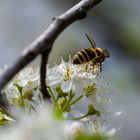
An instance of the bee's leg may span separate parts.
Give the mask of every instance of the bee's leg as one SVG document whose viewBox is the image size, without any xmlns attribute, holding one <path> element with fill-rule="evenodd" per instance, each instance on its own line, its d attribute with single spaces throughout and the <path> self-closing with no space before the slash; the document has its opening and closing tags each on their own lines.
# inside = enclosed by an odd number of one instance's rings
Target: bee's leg
<svg viewBox="0 0 140 140">
<path fill-rule="evenodd" d="M 95 72 L 95 64 L 93 64 L 92 73 L 94 76 Z"/>
<path fill-rule="evenodd" d="M 95 70 L 94 72 L 95 68 L 95 64 L 96 63 L 92 62 L 92 73 L 94 76 L 95 72 Z"/>
<path fill-rule="evenodd" d="M 85 72 L 92 72 L 93 70 L 93 64 L 92 63 L 88 63 L 86 64 L 85 65 Z"/>
<path fill-rule="evenodd" d="M 85 64 L 85 70 L 87 73 L 88 69 L 88 64 Z"/>
<path fill-rule="evenodd" d="M 99 63 L 100 68 L 100 72 L 102 72 L 102 63 Z"/>
<path fill-rule="evenodd" d="M 96 75 L 100 74 L 102 70 L 102 64 L 100 63 L 96 63 L 92 66 L 94 66 L 93 69 L 93 74 Z"/>
</svg>

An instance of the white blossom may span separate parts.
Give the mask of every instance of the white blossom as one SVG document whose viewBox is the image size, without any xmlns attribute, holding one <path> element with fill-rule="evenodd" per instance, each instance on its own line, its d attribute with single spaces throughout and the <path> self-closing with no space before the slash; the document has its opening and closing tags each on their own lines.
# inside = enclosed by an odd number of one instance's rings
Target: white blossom
<svg viewBox="0 0 140 140">
<path fill-rule="evenodd" d="M 101 67 L 96 64 L 93 70 L 93 65 L 89 64 L 84 65 L 74 65 L 71 61 L 71 57 L 69 57 L 69 62 L 66 62 L 62 59 L 61 65 L 56 65 L 53 67 L 47 67 L 47 75 L 46 80 L 49 91 L 53 101 L 54 107 L 53 111 L 52 106 L 45 108 L 41 102 L 41 93 L 39 89 L 40 84 L 39 79 L 39 68 L 36 66 L 30 66 L 19 72 L 3 91 L 10 104 L 19 106 L 24 106 L 24 110 L 34 108 L 38 112 L 28 115 L 23 113 L 22 118 L 18 117 L 19 121 L 15 125 L 8 129 L 6 133 L 3 133 L 1 137 L 4 140 L 9 140 L 7 139 L 16 140 L 41 140 L 50 140 L 69 139 L 69 137 L 74 136 L 81 133 L 101 133 L 111 136 L 115 134 L 117 128 L 110 126 L 110 120 L 116 115 L 122 114 L 121 112 L 113 113 L 109 111 L 109 106 L 111 103 L 111 95 L 109 89 L 106 87 L 107 83 L 103 81 L 103 76 L 100 70 Z M 65 118 L 70 120 L 77 120 L 72 122 L 64 121 L 60 123 L 54 116 L 52 112 L 56 110 Z M 6 136 L 7 132 L 8 133 L 10 135 Z"/>
<path fill-rule="evenodd" d="M 56 119 L 52 111 L 51 112 L 51 108 L 48 104 L 44 106 L 38 110 L 38 111 L 31 114 L 27 114 L 24 112 L 17 115 L 19 115 L 17 119 L 18 119 L 17 123 L 15 123 L 7 128 L 5 128 L 5 131 L 1 131 L 0 135 L 0 139 L 3 140 L 66 140 L 66 137 L 64 131 L 65 131 L 65 127 L 62 121 Z"/>
<path fill-rule="evenodd" d="M 71 63 L 71 58 L 68 59 L 70 59 L 69 62 L 64 62 L 63 58 L 61 64 L 57 66 L 57 65 L 51 68 L 48 68 L 47 75 L 47 85 L 51 87 L 58 86 L 59 84 L 63 92 L 68 92 L 71 90 L 75 93 L 75 97 L 82 95 L 84 95 L 89 99 L 89 103 L 91 101 L 95 108 L 100 111 L 105 110 L 110 103 L 111 101 L 110 94 L 104 86 L 102 80 L 103 79 L 101 74 L 97 73 L 98 74 L 93 74 L 92 71 L 86 70 L 85 69 L 85 65 L 75 65 Z M 101 69 L 98 67 L 96 67 L 96 70 Z"/>
<path fill-rule="evenodd" d="M 69 62 L 68 63 L 66 62 L 62 59 L 62 61 L 60 65 L 52 67 L 53 68 L 48 68 L 47 73 L 47 85 L 50 86 L 56 85 L 60 84 L 61 87 L 63 92 L 69 92 L 71 89 L 76 90 L 80 90 L 83 85 L 83 81 L 85 77 L 90 77 L 92 74 L 91 73 L 83 72 L 81 68 L 82 67 L 76 66 L 78 65 L 73 65 L 71 62 L 71 58 L 69 58 Z"/>
<path fill-rule="evenodd" d="M 65 132 L 68 138 L 74 137 L 78 135 L 86 132 L 87 130 L 87 129 L 83 122 L 77 121 L 71 121 L 66 123 L 66 127 Z"/>
<path fill-rule="evenodd" d="M 21 107 L 19 106 L 30 107 L 28 108 L 32 107 L 33 108 L 35 101 L 37 104 L 37 102 L 39 103 L 38 97 L 36 97 L 41 95 L 39 91 L 39 67 L 38 69 L 37 65 L 32 65 L 28 67 L 19 72 L 9 83 L 5 88 L 3 91 L 3 93 L 5 93 L 8 103 L 12 104 L 10 105 L 15 105 Z"/>
<path fill-rule="evenodd" d="M 104 134 L 110 136 L 116 135 L 115 134 L 117 130 L 118 129 L 116 124 L 112 125 L 112 122 L 111 122 L 114 116 L 115 118 L 116 114 L 117 113 L 114 113 L 106 111 L 107 112 L 100 112 L 100 114 L 98 115 L 89 116 L 84 119 L 85 124 L 87 127 L 87 128 L 90 132 L 91 133 L 97 133 Z"/>
</svg>

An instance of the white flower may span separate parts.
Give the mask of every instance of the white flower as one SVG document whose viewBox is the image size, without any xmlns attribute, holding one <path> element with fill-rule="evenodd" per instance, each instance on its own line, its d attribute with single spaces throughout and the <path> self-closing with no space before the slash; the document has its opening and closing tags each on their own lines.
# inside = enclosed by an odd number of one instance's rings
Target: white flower
<svg viewBox="0 0 140 140">
<path fill-rule="evenodd" d="M 11 84 L 5 89 L 6 96 L 8 103 L 12 105 L 14 108 L 15 106 L 29 110 L 33 110 L 31 109 L 35 110 L 38 106 L 42 104 L 43 98 L 42 100 L 42 95 L 38 87 L 36 90 L 31 89 L 25 92 L 20 93 L 19 89 L 15 86 Z"/>
<path fill-rule="evenodd" d="M 109 91 L 105 86 L 105 83 L 104 83 L 102 78 L 104 77 L 101 75 L 95 75 L 91 78 L 84 78 L 83 83 L 83 85 L 80 90 L 74 91 L 76 96 L 80 95 L 78 94 L 84 95 L 82 99 L 75 104 L 74 104 L 73 108 L 74 110 L 79 112 L 80 111 L 84 113 L 85 112 L 87 112 L 88 105 L 92 104 L 95 109 L 100 112 L 103 112 L 109 109 L 109 105 L 111 104 L 111 95 Z M 77 113 L 73 113 L 75 114 Z M 76 115 L 72 115 L 74 116 Z"/>
<path fill-rule="evenodd" d="M 90 132 L 91 133 L 97 133 L 104 134 L 110 136 L 112 136 L 116 134 L 114 133 L 120 129 L 120 123 L 119 125 L 115 123 L 112 122 L 113 119 L 115 119 L 113 118 L 118 116 L 122 113 L 121 111 L 117 112 L 111 112 L 106 110 L 103 112 L 99 112 L 99 114 L 87 116 L 87 117 L 83 119 L 83 121 L 87 128 Z"/>
<path fill-rule="evenodd" d="M 102 135 L 103 134 L 108 136 L 112 136 L 116 134 L 114 133 L 120 129 L 120 125 L 118 126 L 119 125 L 114 123 L 113 124 L 112 119 L 115 117 L 121 114 L 121 112 L 117 112 L 113 113 L 108 111 L 103 111 L 105 112 L 98 112 L 98 113 L 94 115 L 90 115 L 79 120 L 81 121 L 77 122 L 72 122 L 72 124 L 66 129 L 71 130 L 68 134 L 71 136 L 77 135 L 79 132 L 79 134 L 83 132 L 84 133 L 94 134 L 98 133 Z M 73 115 L 75 115 L 77 117 L 83 116 L 85 115 L 81 112 L 75 111 L 73 109 Z"/>
<path fill-rule="evenodd" d="M 14 105 L 14 101 L 20 97 L 20 93 L 18 88 L 11 83 L 4 89 L 3 93 L 4 92 L 6 96 L 6 98 L 9 104 L 10 103 L 12 105 Z"/>
<path fill-rule="evenodd" d="M 4 92 L 9 103 L 13 105 L 24 106 L 32 107 L 33 108 L 35 102 L 38 101 L 37 96 L 38 96 L 42 95 L 39 92 L 39 69 L 36 65 L 32 65 L 28 67 L 19 72 L 14 78 L 6 87 L 3 91 Z"/>
<path fill-rule="evenodd" d="M 47 71 L 47 84 L 48 86 L 52 86 L 56 84 L 61 84 L 61 89 L 62 87 L 63 92 L 69 92 L 72 88 L 72 79 L 71 81 L 72 77 L 72 70 L 75 70 L 71 68 L 73 68 L 73 65 L 70 65 L 70 64 L 63 61 L 61 61 L 63 62 L 59 65 L 52 68 L 49 68 Z"/>
<path fill-rule="evenodd" d="M 24 69 L 16 75 L 15 79 L 14 80 L 14 84 L 18 84 L 18 86 L 30 89 L 32 89 L 39 85 L 39 67 L 35 65 L 32 65 Z"/>
<path fill-rule="evenodd" d="M 103 76 L 101 75 L 95 75 L 93 78 L 85 80 L 84 85 L 84 93 L 82 94 L 86 95 L 86 96 L 91 102 L 96 110 L 101 111 L 103 111 L 107 109 L 109 104 L 111 103 L 111 95 L 108 89 L 106 89 L 108 88 L 104 86 L 103 80 Z"/>
<path fill-rule="evenodd" d="M 86 126 L 84 125 L 85 124 L 79 121 L 71 121 L 67 123 L 66 126 L 65 132 L 68 138 L 70 138 L 74 137 L 78 135 L 86 132 Z"/>
<path fill-rule="evenodd" d="M 89 77 L 93 74 L 89 73 L 88 73 L 81 71 L 81 68 L 76 65 L 73 65 L 71 62 L 71 57 L 69 61 L 70 62 L 64 62 L 63 58 L 62 61 L 60 65 L 52 67 L 53 68 L 48 68 L 47 73 L 47 84 L 48 86 L 52 86 L 60 84 L 61 88 L 63 92 L 69 92 L 71 89 L 76 90 L 81 90 L 83 86 L 83 81 L 85 77 Z"/>
<path fill-rule="evenodd" d="M 31 114 L 26 114 L 25 112 L 21 113 L 21 111 L 17 119 L 18 121 L 12 125 L 7 128 L 5 128 L 5 131 L 0 133 L 1 137 L 0 139 L 3 140 L 66 140 L 66 137 L 64 131 L 65 131 L 65 127 L 63 121 L 60 121 L 55 118 L 52 110 L 51 109 L 50 105 L 46 104 L 48 105 L 45 105 L 36 112 L 35 112 Z"/>
<path fill-rule="evenodd" d="M 101 122 L 98 120 L 97 120 L 93 122 L 91 121 L 90 120 L 87 124 L 87 127 L 91 134 L 92 133 L 97 133 L 104 134 L 110 136 L 111 136 L 115 135 L 116 131 L 116 128 L 113 127 L 109 124 L 105 124 L 101 125 Z"/>
</svg>

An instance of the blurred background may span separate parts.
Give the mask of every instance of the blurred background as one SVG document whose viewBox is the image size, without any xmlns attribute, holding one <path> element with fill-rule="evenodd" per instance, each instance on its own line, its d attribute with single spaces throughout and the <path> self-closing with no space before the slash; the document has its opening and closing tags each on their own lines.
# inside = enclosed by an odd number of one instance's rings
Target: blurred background
<svg viewBox="0 0 140 140">
<path fill-rule="evenodd" d="M 113 106 L 116 112 L 121 110 L 123 112 L 121 116 L 115 119 L 116 125 L 121 124 L 121 128 L 116 134 L 124 139 L 131 140 L 140 140 L 140 120 L 139 122 L 140 114 L 140 7 L 140 0 L 125 0 L 117 1 L 109 0 L 105 0 L 90 11 L 86 19 L 78 21 L 73 24 L 62 33 L 56 41 L 54 45 L 53 50 L 50 56 L 50 63 L 54 60 L 58 63 L 60 63 L 60 56 L 61 54 L 66 61 L 68 58 L 68 52 L 72 55 L 77 51 L 82 48 L 86 48 L 90 46 L 85 36 L 85 32 L 89 33 L 93 36 L 96 41 L 97 46 L 102 48 L 106 48 L 111 52 L 111 57 L 104 62 L 103 69 L 103 73 L 105 77 L 109 82 L 113 92 Z M 16 0 L 0 0 L 0 67 L 2 68 L 5 64 L 9 65 L 13 63 L 18 57 L 24 48 L 30 44 L 34 40 L 48 27 L 51 22 L 52 18 L 59 15 L 67 10 L 79 1 L 77 0 L 58 0 L 60 1 L 52 0 L 26 0 L 22 1 Z"/>
</svg>

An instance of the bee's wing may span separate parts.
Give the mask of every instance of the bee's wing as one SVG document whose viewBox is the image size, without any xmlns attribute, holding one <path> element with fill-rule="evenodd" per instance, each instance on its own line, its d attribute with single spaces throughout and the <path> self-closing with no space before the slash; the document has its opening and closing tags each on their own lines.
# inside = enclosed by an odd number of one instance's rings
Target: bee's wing
<svg viewBox="0 0 140 140">
<path fill-rule="evenodd" d="M 93 48 L 97 47 L 96 46 L 95 40 L 87 33 L 85 33 L 86 36 L 90 43 Z"/>
</svg>

